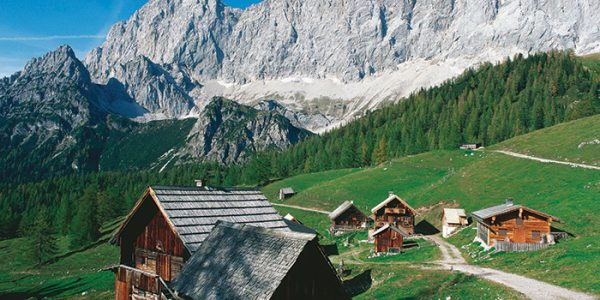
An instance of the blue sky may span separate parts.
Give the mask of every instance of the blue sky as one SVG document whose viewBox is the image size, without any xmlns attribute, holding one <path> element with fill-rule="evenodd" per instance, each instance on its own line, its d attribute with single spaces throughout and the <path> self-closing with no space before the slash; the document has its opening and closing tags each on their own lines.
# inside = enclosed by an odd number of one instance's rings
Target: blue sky
<svg viewBox="0 0 600 300">
<path fill-rule="evenodd" d="M 1 0 L 0 9 L 0 77 L 7 76 L 21 69 L 30 58 L 40 56 L 47 52 L 55 49 L 62 44 L 69 44 L 75 51 L 78 57 L 82 58 L 91 49 L 101 44 L 111 25 L 120 20 L 125 20 L 148 0 Z M 259 0 L 223 0 L 227 5 L 242 8 L 261 1 Z"/>
</svg>

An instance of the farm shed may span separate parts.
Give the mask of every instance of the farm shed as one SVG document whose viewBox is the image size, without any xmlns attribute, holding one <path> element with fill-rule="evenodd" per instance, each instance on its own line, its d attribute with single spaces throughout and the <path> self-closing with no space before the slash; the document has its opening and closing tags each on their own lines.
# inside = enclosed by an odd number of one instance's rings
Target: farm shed
<svg viewBox="0 0 600 300">
<path fill-rule="evenodd" d="M 295 191 L 290 187 L 284 187 L 286 188 L 281 188 L 279 192 L 279 200 L 283 200 L 287 199 L 291 197 L 295 194 Z"/>
<path fill-rule="evenodd" d="M 331 221 L 331 231 L 334 232 L 343 231 L 354 230 L 362 228 L 366 228 L 368 217 L 363 213 L 350 201 L 345 201 L 332 212 L 328 215 Z"/>
<path fill-rule="evenodd" d="M 472 213 L 473 218 L 477 221 L 477 238 L 487 247 L 493 246 L 500 250 L 511 251 L 514 247 L 515 251 L 535 250 L 540 249 L 554 242 L 554 237 L 551 231 L 551 225 L 553 221 L 562 222 L 559 218 L 550 215 L 543 212 L 526 207 L 522 205 L 514 205 L 512 199 L 507 199 L 504 204 L 483 209 Z M 527 248 L 523 245 L 529 245 Z"/>
<path fill-rule="evenodd" d="M 460 149 L 463 150 L 476 150 L 480 148 L 481 146 L 481 144 L 479 143 L 471 143 L 467 144 L 464 144 L 460 146 Z"/>
<path fill-rule="evenodd" d="M 404 238 L 410 235 L 402 229 L 390 224 L 387 224 L 375 231 L 372 235 L 374 239 L 375 253 L 392 252 L 399 253 L 403 246 Z"/>
<path fill-rule="evenodd" d="M 257 227 L 220 221 L 197 251 L 191 258 L 173 282 L 172 287 L 181 296 L 188 299 L 310 299 L 350 299 L 344 290 L 341 282 L 326 255 L 322 252 L 314 234 L 278 231 Z"/>
<path fill-rule="evenodd" d="M 393 225 L 401 229 L 410 235 L 414 234 L 414 226 L 416 211 L 406 202 L 396 195 L 390 193 L 390 196 L 371 210 L 373 214 L 372 217 L 375 223 L 375 229 L 379 229 L 387 224 Z"/>
<path fill-rule="evenodd" d="M 111 242 L 120 246 L 120 265 L 117 271 L 115 299 L 129 299 L 135 297 L 149 297 L 166 293 L 168 283 L 175 277 L 192 254 L 197 250 L 219 220 L 250 224 L 278 230 L 290 231 L 281 217 L 270 204 L 261 192 L 253 189 L 214 189 L 206 187 L 166 187 L 154 186 L 148 188 L 111 239 Z"/>
<path fill-rule="evenodd" d="M 452 233 L 458 229 L 464 226 L 468 225 L 467 216 L 464 209 L 454 208 L 444 208 L 443 212 L 442 221 L 442 228 L 443 226 L 442 233 L 443 237 L 446 238 Z"/>
</svg>

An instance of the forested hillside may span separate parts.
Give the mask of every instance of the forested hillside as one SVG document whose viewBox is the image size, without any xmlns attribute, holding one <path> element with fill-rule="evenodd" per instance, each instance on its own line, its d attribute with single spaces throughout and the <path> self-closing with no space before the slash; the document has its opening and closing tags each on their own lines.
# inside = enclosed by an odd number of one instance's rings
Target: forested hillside
<svg viewBox="0 0 600 300">
<path fill-rule="evenodd" d="M 519 55 L 498 65 L 484 64 L 476 70 L 472 69 L 438 87 L 419 91 L 404 101 L 374 111 L 338 129 L 298 144 L 287 151 L 276 154 L 269 160 L 259 157 L 260 163 L 250 162 L 257 165 L 269 164 L 273 177 L 284 177 L 297 173 L 349 167 L 376 165 L 390 158 L 438 149 L 454 149 L 464 142 L 491 145 L 516 136 L 563 122 L 589 116 L 600 112 L 600 78 L 570 52 L 551 52 L 532 55 L 526 58 Z"/>
</svg>

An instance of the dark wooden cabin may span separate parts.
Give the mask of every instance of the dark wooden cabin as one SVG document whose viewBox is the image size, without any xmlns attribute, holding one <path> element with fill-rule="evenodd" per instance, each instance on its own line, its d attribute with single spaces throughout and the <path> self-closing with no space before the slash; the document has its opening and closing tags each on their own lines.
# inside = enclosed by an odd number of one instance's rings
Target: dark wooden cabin
<svg viewBox="0 0 600 300">
<path fill-rule="evenodd" d="M 367 223 L 368 217 L 363 213 L 350 201 L 345 201 L 332 212 L 328 215 L 331 221 L 331 231 L 333 232 L 353 230 L 365 228 Z"/>
<path fill-rule="evenodd" d="M 373 214 L 372 218 L 375 223 L 375 229 L 378 229 L 387 224 L 394 225 L 410 235 L 414 234 L 414 227 L 416 212 L 411 206 L 399 197 L 391 193 L 390 196 L 371 210 Z"/>
<path fill-rule="evenodd" d="M 207 300 L 230 299 L 349 299 L 334 268 L 319 246 L 315 234 L 277 231 L 253 226 L 219 222 L 207 238 L 172 283 L 172 287 L 183 299 Z"/>
<path fill-rule="evenodd" d="M 149 187 L 113 236 L 111 242 L 120 246 L 120 265 L 117 270 L 115 289 L 115 299 L 148 299 L 171 293 L 168 286 L 170 281 L 175 278 L 192 254 L 194 254 L 219 220 L 232 221 L 281 230 L 289 230 L 283 220 L 259 190 L 212 189 L 205 187 Z"/>
<path fill-rule="evenodd" d="M 400 228 L 390 224 L 386 224 L 374 232 L 373 235 L 375 249 L 375 253 L 381 253 L 392 252 L 399 253 L 403 246 L 404 237 L 410 235 Z"/>
<path fill-rule="evenodd" d="M 554 238 L 551 231 L 552 221 L 561 222 L 560 219 L 539 211 L 520 205 L 513 204 L 512 199 L 508 199 L 505 204 L 500 205 L 480 210 L 472 213 L 473 218 L 477 221 L 477 238 L 487 247 L 493 246 L 502 251 L 518 251 L 535 250 L 543 248 L 544 246 L 554 242 Z"/>
</svg>

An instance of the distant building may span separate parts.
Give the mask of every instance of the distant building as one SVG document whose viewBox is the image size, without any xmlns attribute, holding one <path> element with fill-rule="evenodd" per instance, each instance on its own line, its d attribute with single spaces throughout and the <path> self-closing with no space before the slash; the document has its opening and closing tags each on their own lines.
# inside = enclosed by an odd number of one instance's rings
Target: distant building
<svg viewBox="0 0 600 300">
<path fill-rule="evenodd" d="M 384 253 L 388 252 L 399 253 L 403 246 L 404 238 L 410 235 L 402 229 L 393 225 L 387 224 L 373 232 L 372 236 L 374 240 L 375 253 Z"/>
<path fill-rule="evenodd" d="M 460 146 L 460 149 L 463 150 L 475 150 L 479 149 L 482 145 L 479 143 L 471 143 L 469 144 L 464 144 Z"/>
<path fill-rule="evenodd" d="M 390 193 L 390 196 L 371 210 L 373 214 L 372 218 L 374 222 L 376 230 L 388 224 L 393 225 L 401 229 L 405 232 L 410 235 L 414 234 L 416 210 L 412 208 L 409 204 L 396 195 Z"/>
<path fill-rule="evenodd" d="M 132 299 L 159 298 L 170 295 L 169 283 L 175 278 L 191 256 L 197 251 L 218 221 L 230 221 L 254 225 L 282 231 L 290 231 L 285 222 L 260 191 L 248 189 L 214 189 L 202 186 L 192 187 L 168 187 L 152 186 L 147 189 L 113 236 L 111 242 L 120 246 L 120 264 L 116 269 L 115 299 Z"/>
<path fill-rule="evenodd" d="M 452 233 L 458 229 L 464 226 L 468 225 L 467 216 L 464 209 L 452 208 L 444 208 L 442 220 L 442 224 L 443 228 L 442 233 L 443 237 L 446 238 Z"/>
<path fill-rule="evenodd" d="M 279 200 L 283 200 L 287 199 L 291 197 L 295 194 L 295 192 L 291 187 L 287 187 L 285 188 L 281 188 L 279 192 Z"/>
<path fill-rule="evenodd" d="M 349 299 L 333 266 L 321 249 L 314 234 L 306 234 L 276 231 L 252 226 L 223 222 L 219 222 L 197 251 L 183 268 L 173 282 L 172 287 L 183 299 L 205 300 L 232 299 Z"/>
<path fill-rule="evenodd" d="M 487 208 L 472 213 L 473 218 L 477 223 L 477 238 L 484 246 L 488 247 L 492 246 L 501 251 L 522 251 L 535 250 L 543 248 L 549 244 L 554 243 L 554 237 L 551 231 L 551 225 L 553 221 L 561 222 L 561 220 L 548 214 L 520 205 L 514 205 L 512 199 L 508 199 L 504 204 Z"/>
<path fill-rule="evenodd" d="M 345 201 L 332 212 L 328 215 L 331 221 L 331 231 L 335 232 L 353 230 L 364 228 L 367 226 L 368 217 L 363 213 L 350 201 Z"/>
</svg>

